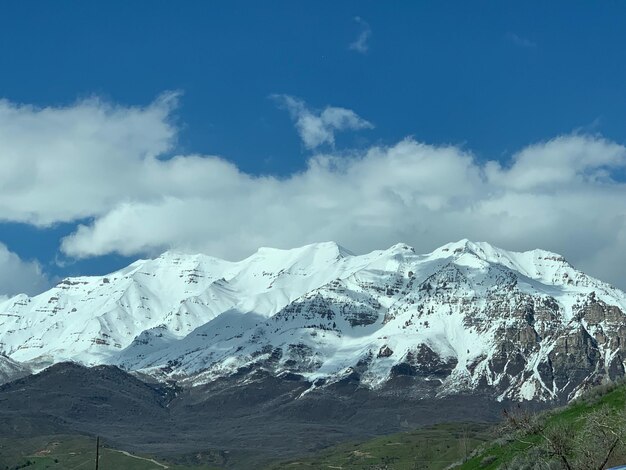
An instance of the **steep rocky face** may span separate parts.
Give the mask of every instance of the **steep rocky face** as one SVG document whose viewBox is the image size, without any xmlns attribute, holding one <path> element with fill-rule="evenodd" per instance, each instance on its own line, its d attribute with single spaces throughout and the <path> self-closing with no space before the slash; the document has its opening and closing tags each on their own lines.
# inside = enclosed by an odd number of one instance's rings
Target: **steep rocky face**
<svg viewBox="0 0 626 470">
<path fill-rule="evenodd" d="M 4 355 L 0 354 L 0 385 L 27 376 L 33 372 L 26 366 L 15 361 Z"/>
<path fill-rule="evenodd" d="M 606 322 L 596 325 L 588 319 L 588 313 L 605 309 L 606 304 L 598 302 L 591 296 L 583 306 L 573 305 L 571 318 L 561 310 L 553 298 L 535 299 L 526 298 L 517 307 L 510 310 L 512 321 L 499 325 L 494 333 L 494 349 L 485 367 L 497 388 L 503 391 L 503 397 L 528 399 L 534 397 L 570 399 L 583 388 L 609 380 L 614 380 L 624 375 L 623 352 L 619 346 L 625 317 L 623 311 L 615 307 L 611 308 L 613 315 L 621 316 L 622 320 L 610 325 Z M 504 312 L 500 309 L 495 309 L 500 315 Z"/>
<path fill-rule="evenodd" d="M 623 376 L 626 353 L 626 294 L 573 268 L 559 255 L 539 250 L 522 253 L 509 252 L 488 245 L 461 240 L 421 256 L 404 244 L 357 257 L 334 244 L 320 244 L 287 251 L 265 249 L 237 264 L 205 257 L 166 254 L 156 260 L 136 263 L 107 277 L 66 280 L 62 286 L 35 298 L 17 297 L 0 306 L 10 315 L 0 321 L 0 349 L 15 359 L 26 359 L 36 364 L 70 358 L 87 363 L 109 363 L 187 385 L 198 385 L 259 368 L 276 377 L 296 376 L 310 383 L 311 390 L 349 379 L 376 391 L 396 382 L 409 392 L 434 397 L 463 393 L 485 393 L 501 400 L 567 400 L 589 385 Z M 53 333 L 64 339 L 62 344 L 47 341 Z M 95 308 L 86 315 L 86 305 Z"/>
</svg>

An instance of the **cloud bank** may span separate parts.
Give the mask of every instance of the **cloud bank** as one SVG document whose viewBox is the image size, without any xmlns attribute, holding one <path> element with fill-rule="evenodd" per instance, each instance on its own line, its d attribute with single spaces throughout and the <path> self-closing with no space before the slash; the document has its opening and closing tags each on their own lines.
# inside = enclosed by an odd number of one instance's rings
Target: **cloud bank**
<svg viewBox="0 0 626 470">
<path fill-rule="evenodd" d="M 406 139 L 389 146 L 377 146 L 345 156 L 332 151 L 312 155 L 305 170 L 284 178 L 250 175 L 219 156 L 180 155 L 169 159 L 159 158 L 171 150 L 177 134 L 169 119 L 173 97 L 167 95 L 146 108 L 118 107 L 91 100 L 67 108 L 37 109 L 0 102 L 0 121 L 0 137 L 8 143 L 0 148 L 0 161 L 5 169 L 0 187 L 0 219 L 40 225 L 91 218 L 62 241 L 61 249 L 66 255 L 80 258 L 116 253 L 127 255 L 150 255 L 171 248 L 236 259 L 249 255 L 261 246 L 292 247 L 318 241 L 335 240 L 355 252 L 381 249 L 403 240 L 423 253 L 449 241 L 466 237 L 514 250 L 542 248 L 561 253 L 580 269 L 626 289 L 626 183 L 622 180 L 626 163 L 626 147 L 596 135 L 565 135 L 521 149 L 505 162 L 478 160 L 470 151 L 456 146 L 437 146 Z M 322 136 L 309 142 L 327 141 Z"/>
</svg>

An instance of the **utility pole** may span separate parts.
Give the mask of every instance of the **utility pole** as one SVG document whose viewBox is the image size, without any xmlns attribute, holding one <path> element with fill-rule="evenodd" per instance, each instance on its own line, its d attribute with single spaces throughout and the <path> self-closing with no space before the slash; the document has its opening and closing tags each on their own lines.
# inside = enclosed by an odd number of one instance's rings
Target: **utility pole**
<svg viewBox="0 0 626 470">
<path fill-rule="evenodd" d="M 96 457 L 95 466 L 95 470 L 98 470 L 99 466 L 99 436 L 97 436 L 96 447 Z"/>
</svg>

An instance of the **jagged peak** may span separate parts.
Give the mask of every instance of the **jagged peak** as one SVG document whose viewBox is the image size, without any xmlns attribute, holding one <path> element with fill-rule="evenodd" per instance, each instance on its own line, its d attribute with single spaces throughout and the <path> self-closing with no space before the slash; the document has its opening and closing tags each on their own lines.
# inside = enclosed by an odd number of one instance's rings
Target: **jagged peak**
<svg viewBox="0 0 626 470">
<path fill-rule="evenodd" d="M 430 255 L 443 255 L 443 257 L 447 257 L 469 253 L 473 254 L 487 261 L 495 260 L 502 257 L 519 256 L 521 255 L 538 259 L 553 261 L 559 263 L 569 264 L 563 256 L 557 253 L 541 249 L 535 249 L 523 251 L 518 251 L 506 250 L 495 246 L 487 242 L 481 241 L 475 242 L 465 238 L 456 242 L 452 242 L 445 244 L 431 252 Z"/>
<path fill-rule="evenodd" d="M 431 252 L 429 255 L 433 257 L 441 257 L 445 258 L 453 256 L 458 256 L 467 253 L 472 254 L 482 259 L 484 259 L 494 253 L 503 252 L 505 251 L 495 247 L 486 242 L 474 242 L 465 238 L 458 241 L 445 244 Z"/>
<path fill-rule="evenodd" d="M 487 242 L 474 242 L 465 238 L 455 242 L 448 243 L 434 250 L 426 256 L 432 259 L 442 259 L 453 258 L 455 262 L 483 267 L 487 265 L 500 265 L 533 279 L 547 279 L 553 277 L 555 273 L 564 270 L 576 271 L 566 260 L 563 256 L 546 250 L 536 249 L 525 251 L 510 251 L 499 248 Z"/>
<path fill-rule="evenodd" d="M 536 259 L 539 259 L 551 261 L 569 266 L 572 265 L 567 261 L 565 257 L 557 253 L 541 249 L 534 249 L 535 250 L 526 251 L 521 254 L 530 254 L 534 255 Z"/>
</svg>

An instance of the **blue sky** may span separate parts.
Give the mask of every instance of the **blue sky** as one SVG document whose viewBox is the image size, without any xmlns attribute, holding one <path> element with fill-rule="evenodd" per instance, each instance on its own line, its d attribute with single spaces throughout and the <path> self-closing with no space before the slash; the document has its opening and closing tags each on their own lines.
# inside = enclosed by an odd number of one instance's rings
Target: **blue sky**
<svg viewBox="0 0 626 470">
<path fill-rule="evenodd" d="M 0 241 L 6 249 L 7 266 L 23 271 L 23 276 L 0 275 L 0 294 L 36 290 L 62 276 L 106 272 L 166 249 L 201 251 L 234 259 L 246 255 L 262 244 L 286 247 L 333 238 L 354 251 L 382 248 L 401 240 L 425 250 L 458 238 L 481 238 L 509 249 L 547 248 L 564 254 L 582 268 L 624 287 L 618 253 L 626 251 L 624 183 L 626 128 L 626 4 L 615 2 L 181 2 L 149 1 L 23 2 L 0 3 L 0 98 L 4 100 L 5 120 L 0 120 L 0 161 L 10 162 L 0 183 L 0 206 Z M 52 179 L 24 177 L 30 171 L 43 172 L 56 161 L 65 170 Z M 166 162 L 176 155 L 182 164 L 153 171 L 144 159 Z M 558 172 L 541 187 L 522 183 L 536 173 L 541 177 Z M 264 201 L 251 215 L 233 216 L 247 208 L 246 198 Z M 365 175 L 377 175 L 390 183 L 376 192 Z M 93 196 L 93 208 L 72 205 L 86 194 Z M 46 189 L 66 177 L 67 194 Z M 74 174 L 75 161 L 97 162 Z M 91 125 L 88 135 L 76 134 L 81 122 Z M 416 181 L 394 180 L 405 169 Z M 338 185 L 355 191 L 331 196 Z M 427 189 L 431 178 L 442 184 Z M 99 164 L 113 168 L 105 176 Z M 462 192 L 450 191 L 472 181 Z M 533 213 L 553 221 L 534 220 Z M 316 224 L 300 231 L 312 219 Z M 223 215 L 216 207 L 229 207 Z"/>
</svg>

